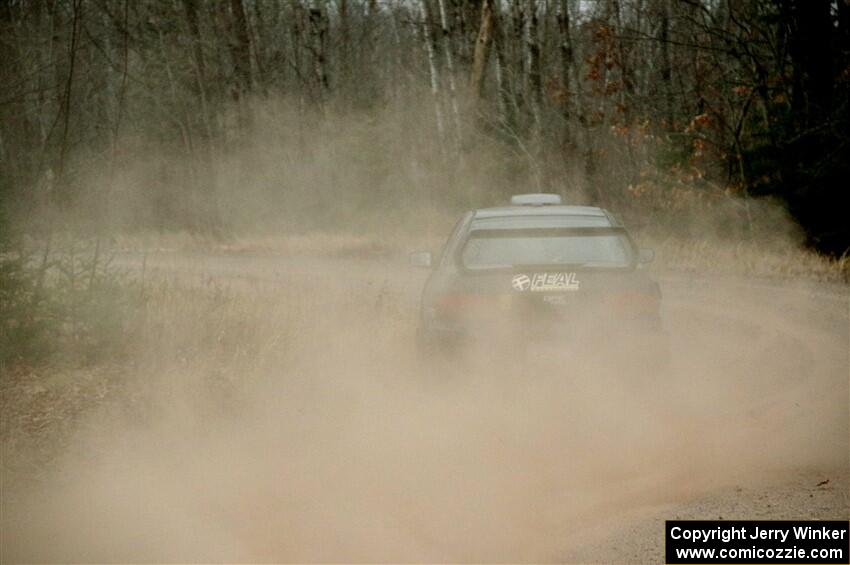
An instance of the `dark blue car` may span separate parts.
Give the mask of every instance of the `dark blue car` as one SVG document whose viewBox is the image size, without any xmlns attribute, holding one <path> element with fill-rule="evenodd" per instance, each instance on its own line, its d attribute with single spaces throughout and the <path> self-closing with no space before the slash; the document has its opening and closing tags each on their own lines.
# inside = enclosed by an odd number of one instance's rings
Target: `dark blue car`
<svg viewBox="0 0 850 565">
<path fill-rule="evenodd" d="M 438 258 L 434 260 L 428 252 L 411 255 L 412 264 L 433 268 L 422 293 L 419 338 L 422 349 L 457 350 L 461 345 L 473 342 L 495 343 L 497 338 L 505 338 L 518 346 L 542 342 L 574 348 L 579 345 L 604 340 L 614 347 L 623 342 L 649 344 L 665 343 L 661 317 L 661 294 L 658 283 L 651 278 L 645 267 L 654 258 L 652 250 L 640 250 L 622 224 L 606 210 L 595 207 L 562 205 L 559 196 L 550 194 L 527 194 L 513 197 L 509 206 L 480 209 L 466 213 L 457 223 Z"/>
</svg>

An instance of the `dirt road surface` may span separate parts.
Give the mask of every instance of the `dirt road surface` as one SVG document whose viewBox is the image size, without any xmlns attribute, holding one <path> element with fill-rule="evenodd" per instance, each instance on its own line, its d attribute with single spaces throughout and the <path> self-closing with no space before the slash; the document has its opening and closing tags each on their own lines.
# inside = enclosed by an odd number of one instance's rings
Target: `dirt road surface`
<svg viewBox="0 0 850 565">
<path fill-rule="evenodd" d="M 412 341 L 419 290 L 427 273 L 406 268 L 400 260 L 287 258 L 265 255 L 154 254 L 118 258 L 122 266 L 151 280 L 171 278 L 185 284 L 243 287 L 297 300 L 288 289 L 314 288 L 302 326 L 319 328 L 305 333 L 288 369 L 263 368 L 271 377 L 242 397 L 238 417 L 210 423 L 190 416 L 194 391 L 151 377 L 155 387 L 166 391 L 156 402 L 180 408 L 160 411 L 160 421 L 129 427 L 106 414 L 90 420 L 39 492 L 16 492 L 3 504 L 4 558 L 11 560 L 454 561 L 661 562 L 663 519 L 848 518 L 850 514 L 850 402 L 848 296 L 846 287 L 658 273 L 664 296 L 664 318 L 673 349 L 669 375 L 609 362 L 615 355 L 602 344 L 580 359 L 551 352 L 518 364 L 506 363 L 505 351 L 482 356 L 461 368 L 420 362 Z"/>
</svg>

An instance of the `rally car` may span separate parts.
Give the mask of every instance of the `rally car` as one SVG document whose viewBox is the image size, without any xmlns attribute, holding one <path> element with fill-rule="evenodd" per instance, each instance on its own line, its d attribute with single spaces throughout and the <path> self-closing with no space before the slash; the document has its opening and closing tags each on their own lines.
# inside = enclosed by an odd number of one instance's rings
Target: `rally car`
<svg viewBox="0 0 850 565">
<path fill-rule="evenodd" d="M 457 223 L 440 254 L 434 261 L 428 252 L 412 254 L 411 263 L 433 269 L 422 292 L 418 338 L 422 350 L 456 350 L 472 342 L 491 344 L 500 336 L 518 350 L 527 344 L 543 342 L 573 348 L 602 343 L 614 349 L 624 342 L 643 345 L 645 337 L 657 343 L 664 334 L 660 312 L 661 294 L 658 283 L 650 277 L 645 267 L 654 259 L 653 251 L 639 249 L 622 224 L 610 212 L 598 207 L 563 205 L 558 194 L 531 194 L 514 196 L 509 206 L 480 209 L 466 213 Z"/>
</svg>

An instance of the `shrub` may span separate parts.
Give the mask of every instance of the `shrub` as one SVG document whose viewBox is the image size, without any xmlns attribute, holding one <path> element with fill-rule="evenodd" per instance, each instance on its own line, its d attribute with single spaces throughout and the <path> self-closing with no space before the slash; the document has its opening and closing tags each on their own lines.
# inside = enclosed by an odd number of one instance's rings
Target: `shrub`
<svg viewBox="0 0 850 565">
<path fill-rule="evenodd" d="M 135 284 L 111 265 L 96 246 L 72 242 L 65 249 L 46 253 L 24 246 L 0 252 L 0 367 L 16 364 L 36 365 L 51 362 L 89 363 L 104 357 L 117 354 L 132 338 L 144 298 Z"/>
</svg>

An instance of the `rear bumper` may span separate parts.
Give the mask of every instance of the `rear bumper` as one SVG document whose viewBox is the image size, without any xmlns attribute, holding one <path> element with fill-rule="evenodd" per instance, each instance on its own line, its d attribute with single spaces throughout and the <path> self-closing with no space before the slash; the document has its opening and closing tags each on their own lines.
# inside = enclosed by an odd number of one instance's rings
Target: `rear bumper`
<svg viewBox="0 0 850 565">
<path fill-rule="evenodd" d="M 668 337 L 660 318 L 654 316 L 627 320 L 612 320 L 591 325 L 547 322 L 543 321 L 486 323 L 470 324 L 452 324 L 435 321 L 429 324 L 423 324 L 419 332 L 419 340 L 442 345 L 461 346 L 471 344 L 499 345 L 504 344 L 519 345 L 533 343 L 576 346 L 583 344 L 606 344 L 612 347 L 618 347 L 625 343 L 641 344 L 646 343 L 666 343 Z"/>
</svg>

